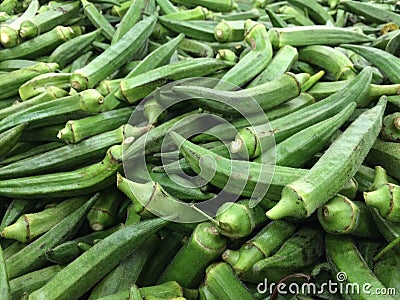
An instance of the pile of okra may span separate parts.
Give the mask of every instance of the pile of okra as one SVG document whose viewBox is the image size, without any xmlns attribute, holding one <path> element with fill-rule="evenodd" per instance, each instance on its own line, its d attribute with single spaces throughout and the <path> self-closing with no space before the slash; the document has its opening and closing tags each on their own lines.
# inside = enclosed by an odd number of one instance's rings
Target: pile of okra
<svg viewBox="0 0 400 300">
<path fill-rule="evenodd" d="M 0 299 L 58 300 L 89 299 L 119 300 L 138 299 L 238 300 L 257 299 L 400 299 L 400 5 L 398 1 L 348 0 L 85 0 L 76 1 L 2 0 L 0 7 Z"/>
</svg>

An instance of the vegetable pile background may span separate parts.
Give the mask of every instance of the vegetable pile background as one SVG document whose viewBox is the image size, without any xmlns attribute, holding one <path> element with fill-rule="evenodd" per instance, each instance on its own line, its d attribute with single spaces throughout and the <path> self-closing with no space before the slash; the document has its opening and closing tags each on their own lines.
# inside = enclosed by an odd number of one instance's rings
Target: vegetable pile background
<svg viewBox="0 0 400 300">
<path fill-rule="evenodd" d="M 29 1 L 3 0 L 0 5 L 0 263 L 0 299 L 153 299 L 400 299 L 400 4 L 396 1 L 302 0 L 133 0 Z M 239 201 L 223 203 L 214 217 L 195 206 L 218 195 L 229 182 L 229 193 Z M 186 210 L 204 217 L 203 222 L 183 223 L 170 221 L 179 213 L 178 202 L 189 203 Z M 204 84 L 198 85 L 190 81 L 171 87 L 172 92 L 163 90 L 164 84 L 200 76 Z M 278 282 L 297 287 L 310 282 L 316 289 L 274 290 Z M 127 175 L 125 155 L 131 158 L 145 157 L 146 165 L 132 164 Z M 191 177 L 199 174 L 196 183 L 180 175 L 182 170 Z M 327 288 L 327 283 L 341 284 L 345 290 Z M 175 101 L 176 94 L 192 99 L 183 103 Z M 232 126 L 218 125 L 217 118 L 226 119 Z M 150 175 L 147 179 L 139 176 L 144 169 Z M 273 137 L 276 147 L 265 147 Z M 160 207 L 163 218 L 150 207 Z M 249 120 L 243 117 L 242 112 L 254 116 Z M 349 286 L 358 286 L 360 291 L 348 290 Z M 255 207 L 252 198 L 260 200 Z"/>
</svg>

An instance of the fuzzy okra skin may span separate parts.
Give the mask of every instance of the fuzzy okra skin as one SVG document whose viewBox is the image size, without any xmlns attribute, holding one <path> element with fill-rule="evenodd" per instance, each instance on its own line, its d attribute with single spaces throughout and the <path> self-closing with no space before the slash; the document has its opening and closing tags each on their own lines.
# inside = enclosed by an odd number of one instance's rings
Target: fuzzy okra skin
<svg viewBox="0 0 400 300">
<path fill-rule="evenodd" d="M 224 237 L 221 236 L 213 224 L 208 222 L 203 222 L 196 227 L 187 243 L 180 249 L 159 279 L 159 283 L 167 282 L 171 280 L 175 280 L 185 288 L 193 288 L 197 287 L 203 277 L 203 273 L 207 266 L 216 259 L 226 248 L 227 243 Z M 196 264 L 190 263 L 194 260 L 196 260 Z"/>
<path fill-rule="evenodd" d="M 116 43 L 111 46 L 101 54 L 84 67 L 75 71 L 74 72 L 71 77 L 71 83 L 72 87 L 79 91 L 94 87 L 99 82 L 111 74 L 129 60 L 134 52 L 144 44 L 151 33 L 151 28 L 155 25 L 156 18 L 151 16 L 141 21 L 134 26 Z"/>
<path fill-rule="evenodd" d="M 94 4 L 86 0 L 81 0 L 82 5 L 83 7 L 84 13 L 91 22 L 95 27 L 101 29 L 101 33 L 109 40 L 111 41 L 112 40 L 114 35 L 115 35 L 115 29 L 94 5 Z"/>
<path fill-rule="evenodd" d="M 378 290 L 386 290 L 385 287 L 378 279 L 368 267 L 351 238 L 341 235 L 337 235 L 327 234 L 325 237 L 325 249 L 327 258 L 332 268 L 333 273 L 344 272 L 347 276 L 346 282 L 349 284 L 357 284 L 360 288 L 361 293 L 359 294 L 344 295 L 345 299 L 364 300 L 371 299 L 371 294 L 366 293 Z M 390 300 L 391 299 L 395 299 L 389 295 L 374 295 L 374 299 Z M 366 291 L 361 289 L 367 285 L 370 288 Z"/>
<path fill-rule="evenodd" d="M 45 234 L 16 253 L 6 260 L 8 274 L 10 279 L 12 279 L 37 269 L 45 265 L 47 261 L 45 257 L 45 253 L 48 248 L 51 248 L 71 238 L 76 232 L 84 220 L 84 218 L 91 207 L 99 195 L 97 193 L 85 203 L 65 218 Z"/>
<path fill-rule="evenodd" d="M 307 175 L 287 185 L 282 192 L 282 197 L 276 206 L 267 212 L 267 216 L 272 219 L 278 219 L 289 216 L 300 218 L 304 218 L 311 215 L 316 209 L 325 203 L 338 192 L 343 186 L 357 171 L 373 145 L 379 133 L 382 123 L 382 119 L 386 105 L 386 97 L 382 97 L 378 104 L 373 108 L 360 115 L 328 149 L 318 161 L 311 169 Z"/>
<path fill-rule="evenodd" d="M 41 288 L 30 294 L 29 300 L 44 299 L 51 299 L 66 300 L 81 296 L 105 275 L 114 268 L 130 253 L 145 241 L 151 235 L 163 227 L 168 222 L 158 218 L 143 221 L 138 224 L 129 225 L 119 230 L 97 243 L 68 265 L 62 270 L 51 280 Z"/>
<path fill-rule="evenodd" d="M 0 134 L 0 157 L 2 157 L 8 153 L 17 143 L 21 135 L 26 128 L 27 127 L 27 123 L 21 123 L 23 124 L 16 125 L 16 126 L 1 133 Z"/>
<path fill-rule="evenodd" d="M 108 188 L 100 192 L 100 196 L 96 202 L 92 207 L 87 216 L 89 224 L 93 231 L 100 231 L 105 229 L 109 227 L 114 224 L 116 220 L 116 216 L 117 212 L 121 199 L 120 195 L 115 187 L 111 188 Z"/>
<path fill-rule="evenodd" d="M 371 150 L 366 158 L 366 162 L 369 164 L 382 166 L 387 172 L 391 176 L 399 180 L 400 180 L 400 143 L 389 142 L 385 142 L 379 139 L 377 139 Z"/>
<path fill-rule="evenodd" d="M 7 271 L 4 258 L 3 255 L 3 251 L 0 245 L 0 299 L 3 300 L 10 300 L 11 298 L 10 288 Z"/>
<path fill-rule="evenodd" d="M 115 179 L 114 175 L 121 168 L 122 152 L 122 146 L 118 145 L 114 145 L 108 150 L 105 158 L 101 162 L 71 171 L 26 177 L 4 180 L 0 181 L 0 195 L 19 198 L 32 199 L 46 197 L 66 197 L 82 195 L 97 191 L 101 188 L 104 188 L 114 183 Z"/>
</svg>

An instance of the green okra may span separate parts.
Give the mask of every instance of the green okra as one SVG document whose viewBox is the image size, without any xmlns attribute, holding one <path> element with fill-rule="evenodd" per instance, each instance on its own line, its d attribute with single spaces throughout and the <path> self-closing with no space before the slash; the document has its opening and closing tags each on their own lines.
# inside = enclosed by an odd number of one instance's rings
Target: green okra
<svg viewBox="0 0 400 300">
<path fill-rule="evenodd" d="M 204 222 L 197 225 L 190 238 L 187 242 L 177 253 L 159 279 L 159 283 L 167 282 L 171 280 L 175 280 L 185 288 L 192 288 L 197 287 L 203 277 L 203 273 L 208 265 L 217 259 L 226 248 L 226 241 L 224 237 L 220 235 L 215 226 L 212 223 Z M 197 263 L 194 265 L 189 263 L 195 259 Z"/>
<path fill-rule="evenodd" d="M 371 150 L 366 158 L 366 162 L 371 165 L 376 166 L 382 166 L 387 172 L 391 176 L 400 181 L 400 157 L 399 153 L 400 145 L 399 143 L 387 142 L 377 139 Z"/>
<path fill-rule="evenodd" d="M 317 25 L 312 26 L 297 26 L 282 28 L 273 28 L 268 31 L 268 36 L 274 49 L 278 49 L 286 45 L 297 47 L 313 45 L 321 45 L 334 46 L 345 43 L 362 43 L 371 41 L 370 37 L 347 28 L 340 28 Z"/>
<path fill-rule="evenodd" d="M 356 72 L 354 70 L 353 65 L 349 58 L 339 51 L 334 48 L 326 46 L 318 45 L 311 45 L 303 48 L 299 50 L 299 60 L 315 65 L 334 75 L 336 80 L 344 80 L 353 78 L 356 76 Z"/>
<path fill-rule="evenodd" d="M 236 12 L 221 14 L 214 14 L 213 16 L 213 20 L 219 22 L 223 20 L 230 21 L 245 20 L 249 19 L 256 20 L 265 15 L 265 13 L 261 10 L 255 8 L 244 11 Z"/>
<path fill-rule="evenodd" d="M 245 237 L 251 234 L 255 228 L 261 225 L 266 222 L 265 211 L 261 206 L 250 207 L 250 201 L 243 200 L 239 202 L 226 202 L 220 206 L 216 214 L 215 220 L 217 223 L 217 229 L 221 234 L 230 238 L 235 239 Z"/>
<path fill-rule="evenodd" d="M 239 250 L 227 250 L 222 254 L 222 258 L 231 265 L 234 270 L 235 274 L 240 275 L 249 271 L 256 262 L 268 257 L 278 250 L 283 244 L 287 240 L 295 233 L 297 227 L 283 220 L 277 220 L 268 224 L 262 229 L 251 239 L 244 243 Z"/>
<path fill-rule="evenodd" d="M 232 0 L 224 0 L 216 2 L 215 1 L 205 0 L 173 0 L 173 2 L 190 7 L 201 6 L 205 7 L 213 11 L 220 12 L 228 12 L 232 10 L 237 7 L 237 4 Z"/>
<path fill-rule="evenodd" d="M 124 2 L 117 5 L 113 5 L 112 9 L 111 10 L 111 15 L 116 16 L 117 16 L 120 18 L 122 18 L 131 5 L 133 1 L 134 0 L 129 0 Z"/>
<path fill-rule="evenodd" d="M 78 69 L 82 68 L 88 64 L 90 59 L 93 54 L 92 50 L 87 52 L 81 55 L 71 63 L 71 68 L 70 72 L 72 73 Z"/>
<path fill-rule="evenodd" d="M 273 57 L 270 63 L 266 66 L 265 70 L 260 73 L 257 77 L 252 80 L 248 86 L 248 88 L 260 85 L 267 82 L 272 81 L 281 76 L 286 72 L 289 71 L 293 64 L 298 58 L 298 53 L 297 49 L 288 45 L 281 48 Z"/>
<path fill-rule="evenodd" d="M 155 50 L 148 55 L 125 76 L 126 79 L 134 77 L 143 73 L 145 73 L 153 69 L 167 64 L 180 43 L 181 43 L 184 37 L 184 34 L 179 34 L 178 36 L 172 39 Z M 121 104 L 116 95 L 119 94 L 119 87 L 110 92 L 105 98 L 104 103 L 104 107 L 103 111 L 113 109 Z"/>
<path fill-rule="evenodd" d="M 397 290 L 400 288 L 399 282 L 396 275 L 396 271 L 398 267 L 400 260 L 399 254 L 395 251 L 392 251 L 377 261 L 373 267 L 373 272 L 380 281 L 384 284 L 386 288 L 391 288 Z"/>
<path fill-rule="evenodd" d="M 46 265 L 47 259 L 46 261 L 45 254 L 46 250 L 62 243 L 72 237 L 83 222 L 84 218 L 98 196 L 97 193 L 89 200 L 72 213 L 66 217 L 49 231 L 42 236 L 25 247 L 21 250 L 10 257 L 6 261 L 8 274 L 10 279 L 13 279 L 29 272 L 34 271 Z"/>
<path fill-rule="evenodd" d="M 34 97 L 40 94 L 48 87 L 56 87 L 62 89 L 68 89 L 70 86 L 70 79 L 71 73 L 44 73 L 46 74 L 41 74 L 31 79 L 23 84 L 19 88 L 19 94 L 23 102 Z"/>
<path fill-rule="evenodd" d="M 394 12 L 387 9 L 383 9 L 369 3 L 365 3 L 353 1 L 349 1 L 340 1 L 339 7 L 347 11 L 360 16 L 364 17 L 366 21 L 373 23 L 384 24 L 390 22 L 394 22 L 400 25 L 400 18 L 398 14 Z"/>
<path fill-rule="evenodd" d="M 297 269 L 305 267 L 315 263 L 323 254 L 323 232 L 319 229 L 305 227 L 301 227 L 291 238 L 288 239 L 274 255 L 265 258 L 255 263 L 252 268 L 255 273 L 259 273 L 267 270 L 270 268 L 278 268 Z"/>
<path fill-rule="evenodd" d="M 272 121 L 279 118 L 301 109 L 314 103 L 315 99 L 307 93 L 302 93 L 297 97 L 277 106 L 269 110 L 265 111 L 265 115 L 260 114 L 258 115 L 252 116 L 248 119 L 245 118 L 232 121 L 232 126 L 238 130 L 247 126 L 251 125 L 255 126 L 260 125 L 265 121 L 265 116 L 267 117 L 269 121 Z M 215 137 L 222 137 L 228 140 L 233 140 L 237 132 L 236 130 L 232 130 L 224 124 L 220 124 L 215 126 L 204 132 L 190 139 L 194 142 L 205 142 L 215 140 Z"/>
<path fill-rule="evenodd" d="M 20 140 L 26 142 L 55 142 L 59 141 L 57 138 L 57 134 L 60 129 L 64 126 L 64 122 L 59 124 L 45 126 L 26 131 L 21 135 Z"/>
<path fill-rule="evenodd" d="M 217 23 L 215 22 L 200 20 L 191 20 L 187 21 L 181 20 L 175 20 L 171 18 L 164 18 L 167 16 L 162 16 L 158 19 L 162 25 L 169 30 L 178 34 L 181 33 L 185 34 L 186 37 L 191 38 L 197 40 L 209 42 L 215 42 L 214 32 L 214 28 Z"/>
<path fill-rule="evenodd" d="M 198 6 L 192 9 L 178 11 L 173 13 L 167 14 L 161 17 L 161 18 L 165 20 L 166 19 L 185 21 L 198 20 L 206 20 L 209 13 L 207 9 L 206 8 L 201 6 Z"/>
<path fill-rule="evenodd" d="M 8 14 L 12 14 L 14 10 L 17 5 L 17 1 L 15 0 L 4 0 L 0 5 L 0 11 L 2 12 L 6 12 Z"/>
<path fill-rule="evenodd" d="M 54 62 L 59 64 L 60 68 L 64 68 L 70 63 L 72 62 L 81 55 L 83 51 L 87 50 L 90 46 L 100 34 L 101 30 L 96 30 L 76 37 L 62 44 L 56 48 L 48 58 L 48 62 Z"/>
<path fill-rule="evenodd" d="M 364 198 L 367 205 L 371 207 L 376 208 L 380 215 L 387 220 L 395 222 L 399 222 L 400 218 L 400 186 L 395 184 L 387 183 L 375 190 L 370 192 L 364 192 Z M 376 177 L 378 174 L 376 172 Z"/>
<path fill-rule="evenodd" d="M 14 243 L 13 241 L 11 245 L 6 245 L 7 249 L 6 247 L 4 251 L 3 249 L 3 253 L 4 259 L 7 259 L 24 248 L 26 245 L 26 244 L 16 241 Z M 6 241 L 5 239 L 4 241 Z"/>
<path fill-rule="evenodd" d="M 161 235 L 161 239 L 159 243 L 159 247 L 155 249 L 155 253 L 148 259 L 143 267 L 139 276 L 137 280 L 137 284 L 141 286 L 148 286 L 155 285 L 157 281 L 161 274 L 165 269 L 171 261 L 182 245 L 182 240 L 183 236 L 176 232 L 167 230 L 165 234 Z"/>
<path fill-rule="evenodd" d="M 380 135 L 383 140 L 390 142 L 399 142 L 400 140 L 400 112 L 392 114 L 391 114 L 384 117 L 383 122 L 383 124 Z"/>
<path fill-rule="evenodd" d="M 47 197 L 66 197 L 82 195 L 97 191 L 101 188 L 104 188 L 114 183 L 116 172 L 121 168 L 122 152 L 122 146 L 118 145 L 113 145 L 108 151 L 103 161 L 92 165 L 71 171 L 17 178 L 4 180 L 0 181 L 0 195 L 7 195 L 8 197 L 25 198 L 29 199 Z"/>
<path fill-rule="evenodd" d="M 292 17 L 288 22 L 294 25 L 301 26 L 312 26 L 316 24 L 310 19 L 301 11 L 291 6 L 286 5 L 282 5 L 277 11 L 280 13 L 285 14 Z"/>
<path fill-rule="evenodd" d="M 22 299 L 23 296 L 36 290 L 40 288 L 54 277 L 63 267 L 59 265 L 54 265 L 52 266 L 46 267 L 42 269 L 25 274 L 16 278 L 10 281 L 10 292 L 12 299 Z"/>
<path fill-rule="evenodd" d="M 160 122 L 158 121 L 162 121 L 163 118 L 165 118 L 167 112 L 165 110 L 157 101 L 156 99 L 151 99 L 147 101 L 146 101 L 144 105 L 143 106 L 143 113 L 147 119 L 148 120 L 148 124 L 150 125 Z"/>
<path fill-rule="evenodd" d="M 25 129 L 26 129 L 27 125 L 26 123 L 22 123 L 1 133 L 0 134 L 0 157 L 4 157 L 17 143 L 18 142 L 21 135 Z"/>
<path fill-rule="evenodd" d="M 225 74 L 214 88 L 218 90 L 232 90 L 236 88 L 236 86 L 241 86 L 250 81 L 262 71 L 264 70 L 271 60 L 273 55 L 272 46 L 267 36 L 267 30 L 264 25 L 248 19 L 244 24 L 244 37 L 245 43 L 252 49 L 233 67 Z M 260 62 L 254 65 L 254 61 Z"/>
<path fill-rule="evenodd" d="M 276 206 L 267 212 L 267 216 L 272 219 L 277 219 L 288 216 L 303 218 L 312 214 L 317 208 L 325 203 L 339 191 L 345 183 L 356 173 L 362 162 L 366 157 L 379 133 L 382 123 L 382 118 L 386 105 L 386 98 L 384 97 L 379 101 L 378 105 L 364 113 L 346 129 L 342 135 L 333 143 L 313 167 L 307 175 L 287 185 L 282 192 L 282 198 Z M 358 152 L 353 152 L 356 147 Z"/>
<path fill-rule="evenodd" d="M 3 251 L 0 245 L 0 299 L 5 300 L 10 300 L 11 298 L 10 284 L 9 283 L 6 265 L 5 266 L 5 261 L 3 255 Z"/>
<path fill-rule="evenodd" d="M 288 3 L 295 6 L 299 7 L 302 10 L 306 11 L 310 18 L 318 24 L 324 25 L 328 22 L 334 23 L 332 22 L 334 22 L 331 16 L 325 8 L 315 0 L 306 1 L 294 0 L 288 0 Z"/>
<path fill-rule="evenodd" d="M 170 81 L 174 81 L 190 77 L 200 77 L 208 75 L 220 70 L 230 67 L 233 64 L 216 59 L 208 58 L 197 58 L 197 59 L 181 61 L 171 64 L 159 67 L 142 74 L 122 80 L 120 84 L 120 91 L 116 96 L 127 101 L 131 104 L 135 103 L 139 100 L 146 97 L 158 87 L 162 86 Z"/>
<path fill-rule="evenodd" d="M 397 57 L 383 50 L 371 47 L 356 45 L 343 44 L 341 47 L 351 50 L 362 56 L 366 59 L 373 65 L 377 67 L 388 79 L 391 83 L 400 83 L 400 76 L 398 72 L 398 68 L 400 67 L 400 59 Z"/>
<path fill-rule="evenodd" d="M 122 228 L 122 224 L 97 232 L 93 232 L 84 236 L 81 236 L 75 239 L 67 241 L 56 246 L 52 248 L 46 250 L 45 255 L 47 260 L 54 263 L 61 265 L 65 265 L 69 263 L 75 259 L 79 256 L 84 252 L 79 246 L 80 243 L 84 243 L 93 246 L 97 242 L 105 238 L 111 234 Z"/>
<path fill-rule="evenodd" d="M 30 80 L 38 75 L 55 71 L 58 67 L 58 64 L 52 63 L 42 63 L 44 62 L 37 63 L 37 62 L 33 65 L 27 66 L 20 69 L 16 70 L 0 75 L 0 80 L 1 84 L 0 86 L 2 93 L 0 99 L 6 99 L 10 97 L 18 94 L 18 90 L 21 85 Z"/>
<path fill-rule="evenodd" d="M 213 49 L 207 44 L 206 43 L 195 40 L 189 39 L 183 39 L 180 43 L 178 47 L 178 53 L 180 49 L 181 50 L 190 55 L 194 57 L 205 57 L 212 58 L 214 55 Z"/>
<path fill-rule="evenodd" d="M 218 42 L 238 42 L 243 40 L 244 36 L 245 29 L 244 27 L 245 23 L 243 20 L 233 21 L 228 21 L 222 20 L 222 21 L 218 23 L 214 30 L 214 34 L 215 38 Z"/>
<path fill-rule="evenodd" d="M 139 246 L 151 235 L 168 223 L 164 220 L 156 218 L 154 219 L 143 221 L 138 224 L 127 226 L 119 230 L 97 243 L 91 248 L 69 264 L 62 270 L 51 280 L 41 288 L 32 293 L 30 296 L 31 300 L 44 298 L 51 299 L 71 299 L 71 297 L 80 297 L 87 291 L 97 282 L 120 263 L 128 254 Z"/>
<path fill-rule="evenodd" d="M 102 14 L 94 5 L 94 4 L 86 0 L 81 0 L 85 16 L 87 17 L 96 28 L 101 29 L 101 33 L 105 36 L 104 37 L 111 41 L 112 40 L 114 35 L 115 35 L 115 29 Z"/>
<path fill-rule="evenodd" d="M 235 63 L 238 61 L 238 58 L 234 52 L 228 49 L 220 49 L 222 50 L 218 50 L 218 54 L 217 54 L 216 58 L 219 59 L 230 62 Z"/>
<path fill-rule="evenodd" d="M 213 112 L 231 116 L 239 113 L 253 114 L 258 113 L 260 109 L 267 110 L 275 107 L 300 95 L 301 91 L 301 85 L 297 76 L 291 73 L 285 73 L 274 81 L 268 82 L 258 86 L 237 91 L 221 91 L 210 88 L 198 86 L 174 86 L 172 90 L 189 96 L 195 99 L 201 107 L 208 109 Z M 221 101 L 216 101 L 212 99 L 218 99 Z M 258 107 L 255 102 L 259 104 Z"/>
<path fill-rule="evenodd" d="M 92 207 L 87 216 L 87 219 L 92 230 L 96 231 L 100 231 L 113 225 L 114 225 L 117 212 L 121 199 L 119 192 L 116 188 L 108 188 L 100 192 L 100 196 Z"/>
<path fill-rule="evenodd" d="M 156 0 L 157 5 L 159 6 L 162 13 L 166 15 L 174 13 L 179 12 L 179 9 L 173 4 L 168 0 Z"/>
<path fill-rule="evenodd" d="M 70 144 L 75 144 L 90 137 L 107 131 L 114 130 L 120 126 L 128 122 L 129 119 L 133 112 L 132 108 L 122 108 L 119 109 L 101 113 L 97 115 L 79 119 L 77 120 L 71 120 L 66 123 L 65 128 L 60 130 L 57 136 L 60 140 Z"/>
<path fill-rule="evenodd" d="M 398 31 L 397 34 L 392 37 L 387 44 L 385 48 L 385 51 L 394 55 L 398 57 L 400 53 L 399 44 L 400 35 Z"/>
<path fill-rule="evenodd" d="M 69 119 L 72 114 L 76 115 L 80 113 L 82 115 L 95 114 L 99 113 L 101 105 L 103 102 L 103 98 L 96 90 L 90 89 L 77 94 L 34 105 L 23 110 L 17 111 L 7 116 L 0 121 L 0 131 L 6 130 L 20 124 L 28 122 L 30 126 L 29 128 L 55 124 L 59 124 L 59 123 Z"/>
<path fill-rule="evenodd" d="M 288 25 L 285 21 L 284 19 L 283 19 L 277 14 L 272 10 L 267 7 L 265 9 L 268 16 L 271 22 L 273 27 L 284 28 L 284 27 L 288 27 Z"/>
<path fill-rule="evenodd" d="M 0 50 L 0 61 L 12 59 L 25 58 L 30 59 L 30 58 L 34 59 L 42 55 L 46 55 L 55 49 L 61 44 L 81 34 L 81 29 L 76 26 L 68 27 L 58 26 L 48 32 L 43 34 L 12 48 Z"/>
<path fill-rule="evenodd" d="M 69 19 L 77 15 L 80 5 L 79 1 L 74 1 L 76 2 L 67 3 L 50 9 L 44 12 L 36 14 L 36 15 L 29 19 L 24 21 L 20 24 L 19 34 L 22 39 L 27 39 L 35 37 L 54 28 L 55 27 L 62 24 Z"/>
<path fill-rule="evenodd" d="M 132 54 L 136 52 L 138 48 L 142 47 L 150 35 L 150 30 L 154 25 L 156 18 L 154 17 L 149 17 L 139 22 L 134 26 L 116 43 L 111 46 L 88 64 L 82 68 L 74 71 L 71 77 L 71 83 L 72 87 L 79 91 L 94 87 L 97 83 L 111 74 L 117 69 L 119 68 L 131 58 Z"/>
<path fill-rule="evenodd" d="M 346 282 L 348 284 L 358 284 L 360 287 L 366 284 L 370 287 L 370 290 L 385 289 L 384 285 L 383 285 L 368 267 L 364 260 L 361 256 L 353 241 L 350 238 L 343 235 L 337 235 L 327 234 L 325 238 L 325 249 L 327 258 L 333 272 L 333 276 L 339 272 L 343 272 L 347 275 Z M 352 299 L 369 299 L 370 295 L 368 295 L 367 291 L 361 291 L 361 293 L 356 295 L 352 295 Z M 379 299 L 395 299 L 389 295 L 380 296 L 375 294 L 374 298 Z"/>
<path fill-rule="evenodd" d="M 56 204 L 56 205 L 39 212 L 26 214 L 21 215 L 16 221 L 16 222 L 5 227 L 1 233 L 2 237 L 19 241 L 23 243 L 28 243 L 47 232 L 65 218 L 65 216 L 70 214 L 78 208 L 85 202 L 88 200 L 88 197 L 76 197 Z"/>
<path fill-rule="evenodd" d="M 11 224 L 15 221 L 23 214 L 27 212 L 32 210 L 35 206 L 37 204 L 32 201 L 19 199 L 14 199 L 10 204 L 3 216 L 2 219 L 0 226 L 0 231 L 3 231 L 3 229 Z"/>
<path fill-rule="evenodd" d="M 380 234 L 374 224 L 370 222 L 372 217 L 368 209 L 364 203 L 359 201 L 352 201 L 346 197 L 341 195 L 337 195 L 318 209 L 318 218 L 320 223 L 326 232 L 337 234 L 349 234 L 369 238 L 376 238 L 380 236 Z"/>
<path fill-rule="evenodd" d="M 99 282 L 92 290 L 90 295 L 89 300 L 96 299 L 117 293 L 129 289 L 134 284 L 135 284 L 138 277 L 145 264 L 149 259 L 155 250 L 155 246 L 160 241 L 153 235 L 144 241 L 144 243 L 138 247 L 136 251 L 128 256 Z M 129 277 L 125 275 L 129 273 Z"/>
<path fill-rule="evenodd" d="M 211 265 L 207 268 L 206 273 L 204 284 L 207 289 L 219 299 L 240 299 L 247 300 L 254 299 L 251 293 L 245 286 L 235 275 L 231 267 L 227 263 L 222 262 Z"/>
</svg>

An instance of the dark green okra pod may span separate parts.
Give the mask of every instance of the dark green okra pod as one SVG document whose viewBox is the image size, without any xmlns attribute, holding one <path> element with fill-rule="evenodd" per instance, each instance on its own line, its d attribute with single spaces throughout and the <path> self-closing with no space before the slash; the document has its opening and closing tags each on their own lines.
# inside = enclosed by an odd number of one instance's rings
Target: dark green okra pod
<svg viewBox="0 0 400 300">
<path fill-rule="evenodd" d="M 203 273 L 206 267 L 212 262 L 217 259 L 226 248 L 226 239 L 220 235 L 214 225 L 208 222 L 204 222 L 199 224 L 193 232 L 189 240 L 178 252 L 161 276 L 158 282 L 166 282 L 174 279 L 184 287 L 189 288 L 197 287 L 203 277 Z M 193 260 L 196 260 L 196 264 L 192 264 Z"/>
<path fill-rule="evenodd" d="M 101 33 L 109 40 L 111 41 L 112 40 L 114 35 L 115 35 L 115 29 L 102 14 L 94 5 L 94 4 L 86 0 L 81 0 L 82 5 L 84 10 L 84 13 L 95 27 L 99 29 L 101 29 Z"/>
<path fill-rule="evenodd" d="M 390 142 L 400 142 L 400 114 L 399 112 L 397 113 L 391 114 L 384 117 L 383 122 L 383 124 L 380 135 L 383 140 Z"/>
<path fill-rule="evenodd" d="M 4 157 L 17 143 L 18 142 L 21 135 L 26 128 L 27 127 L 27 123 L 22 123 L 1 133 L 0 134 L 0 157 Z"/>
<path fill-rule="evenodd" d="M 376 166 L 382 166 L 387 172 L 391 176 L 399 180 L 400 180 L 400 143 L 387 142 L 377 139 L 371 150 L 366 158 L 366 162 L 371 165 Z"/>
<path fill-rule="evenodd" d="M 11 299 L 10 288 L 10 286 L 8 278 L 7 269 L 5 263 L 5 261 L 3 255 L 3 251 L 0 245 L 0 298 L 6 300 L 7 300 Z"/>
</svg>

